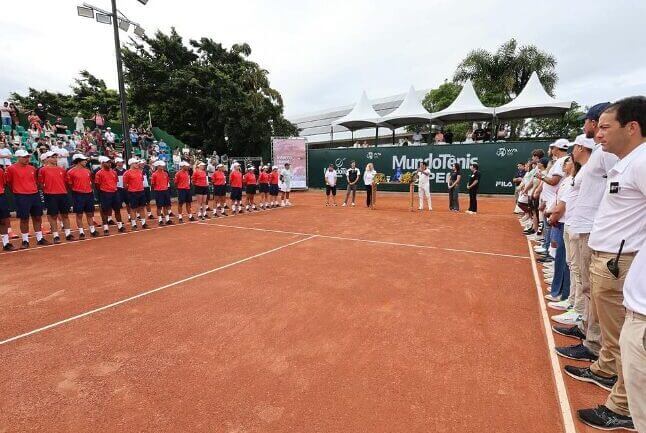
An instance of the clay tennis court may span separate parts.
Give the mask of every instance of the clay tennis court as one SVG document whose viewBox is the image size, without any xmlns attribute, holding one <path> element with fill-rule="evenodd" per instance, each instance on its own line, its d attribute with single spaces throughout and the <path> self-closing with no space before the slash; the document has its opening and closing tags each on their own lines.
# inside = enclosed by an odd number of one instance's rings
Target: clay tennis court
<svg viewBox="0 0 646 433">
<path fill-rule="evenodd" d="M 478 216 L 449 213 L 446 197 L 434 196 L 434 213 L 409 212 L 407 195 L 380 194 L 376 211 L 358 208 L 325 208 L 321 192 L 294 194 L 293 207 L 26 250 L 0 255 L 0 432 L 318 432 L 591 432 L 574 418 L 573 409 L 602 403 L 606 395 L 594 386 L 563 379 L 553 350 L 554 337 L 545 331 L 548 320 L 526 239 L 521 235 L 511 199 L 482 197 Z M 557 336 L 556 345 L 571 344 L 576 341 Z"/>
</svg>

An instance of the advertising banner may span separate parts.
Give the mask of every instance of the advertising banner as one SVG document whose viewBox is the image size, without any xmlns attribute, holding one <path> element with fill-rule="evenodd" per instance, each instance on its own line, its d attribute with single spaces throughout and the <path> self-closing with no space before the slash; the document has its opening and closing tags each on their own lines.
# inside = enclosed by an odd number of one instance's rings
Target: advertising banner
<svg viewBox="0 0 646 433">
<path fill-rule="evenodd" d="M 324 172 L 330 163 L 334 164 L 339 177 L 338 187 L 343 188 L 347 185 L 345 173 L 351 162 L 355 161 L 362 174 L 368 162 L 372 162 L 376 170 L 394 181 L 403 173 L 416 171 L 420 162 L 425 160 L 431 171 L 431 192 L 447 192 L 447 178 L 454 162 L 460 163 L 462 179 L 461 191 L 466 192 L 466 182 L 470 172 L 469 167 L 471 163 L 478 163 L 481 171 L 481 183 L 480 192 L 487 194 L 514 194 L 512 180 L 516 171 L 516 163 L 528 160 L 532 150 L 538 148 L 546 150 L 549 142 L 531 142 L 507 142 L 399 147 L 381 147 L 330 149 L 312 149 L 308 151 L 308 185 L 312 188 L 321 188 L 325 187 Z M 384 185 L 381 190 L 408 191 L 408 185 Z"/>
<path fill-rule="evenodd" d="M 307 189 L 307 143 L 305 138 L 272 138 L 272 152 L 273 164 L 279 167 L 279 170 L 284 168 L 284 163 L 290 163 L 293 176 L 291 185 L 292 189 Z"/>
</svg>

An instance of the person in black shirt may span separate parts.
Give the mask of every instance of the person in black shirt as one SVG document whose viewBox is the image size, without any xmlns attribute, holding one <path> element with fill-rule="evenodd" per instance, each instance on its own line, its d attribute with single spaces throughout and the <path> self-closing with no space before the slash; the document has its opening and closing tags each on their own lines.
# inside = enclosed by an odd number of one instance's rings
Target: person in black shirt
<svg viewBox="0 0 646 433">
<path fill-rule="evenodd" d="M 352 206 L 355 206 L 355 201 L 357 186 L 359 179 L 360 172 L 356 165 L 355 161 L 351 161 L 351 168 L 346 171 L 347 180 L 348 184 L 347 189 L 346 196 L 342 205 L 344 208 L 347 204 L 351 192 L 352 194 L 352 200 L 351 202 Z"/>
<path fill-rule="evenodd" d="M 454 163 L 452 168 L 448 182 L 449 202 L 449 209 L 452 211 L 459 212 L 459 193 L 461 177 L 461 167 L 459 163 Z"/>
<path fill-rule="evenodd" d="M 465 213 L 472 214 L 477 214 L 477 196 L 479 188 L 480 180 L 479 164 L 473 162 L 470 167 L 472 172 L 468 182 L 467 187 L 469 194 L 470 201 L 469 208 Z"/>
<path fill-rule="evenodd" d="M 447 129 L 447 130 L 444 135 L 444 139 L 447 144 L 452 144 L 453 142 L 454 136 L 452 131 L 450 130 L 452 129 Z"/>
<path fill-rule="evenodd" d="M 48 113 L 46 108 L 44 107 L 42 103 L 37 103 L 37 107 L 34 111 L 34 113 L 39 117 L 41 126 L 44 126 L 45 122 L 46 122 Z"/>
<path fill-rule="evenodd" d="M 57 135 L 66 135 L 67 127 L 67 125 L 63 123 L 62 118 L 58 117 L 54 126 Z"/>
</svg>

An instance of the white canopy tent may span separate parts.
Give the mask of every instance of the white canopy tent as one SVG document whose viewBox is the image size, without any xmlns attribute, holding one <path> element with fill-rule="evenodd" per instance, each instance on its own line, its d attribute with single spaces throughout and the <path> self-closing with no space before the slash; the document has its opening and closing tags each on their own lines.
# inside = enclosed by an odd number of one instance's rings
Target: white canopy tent
<svg viewBox="0 0 646 433">
<path fill-rule="evenodd" d="M 408 93 L 398 108 L 391 113 L 383 117 L 382 125 L 386 126 L 392 129 L 410 125 L 421 124 L 428 124 L 431 119 L 431 115 L 422 105 L 413 86 L 411 86 Z"/>
<path fill-rule="evenodd" d="M 492 120 L 494 113 L 494 109 L 483 105 L 476 93 L 470 80 L 465 82 L 460 93 L 450 106 L 440 111 L 431 114 L 431 120 L 436 120 L 441 122 L 462 121 L 469 121 Z"/>
<path fill-rule="evenodd" d="M 359 100 L 352 110 L 345 116 L 333 122 L 333 125 L 340 125 L 352 131 L 376 126 L 382 121 L 382 117 L 375 111 L 368 99 L 365 91 L 363 91 Z"/>
<path fill-rule="evenodd" d="M 570 109 L 572 105 L 572 101 L 559 101 L 549 95 L 544 89 L 536 72 L 533 72 L 529 80 L 522 91 L 515 99 L 500 107 L 495 108 L 495 114 L 498 119 L 503 120 L 536 117 L 555 116 L 563 114 Z"/>
</svg>

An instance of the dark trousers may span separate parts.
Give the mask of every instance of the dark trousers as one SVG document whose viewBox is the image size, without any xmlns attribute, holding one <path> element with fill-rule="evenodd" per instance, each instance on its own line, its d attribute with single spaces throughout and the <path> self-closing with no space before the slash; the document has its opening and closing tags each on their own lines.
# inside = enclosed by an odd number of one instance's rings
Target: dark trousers
<svg viewBox="0 0 646 433">
<path fill-rule="evenodd" d="M 459 210 L 459 190 L 457 186 L 453 188 L 449 188 L 449 209 L 452 210 Z"/>
<path fill-rule="evenodd" d="M 371 185 L 366 185 L 366 193 L 367 191 L 366 204 L 369 208 L 370 207 L 372 203 L 372 196 L 373 186 Z"/>
<path fill-rule="evenodd" d="M 476 212 L 477 212 L 477 198 L 478 190 L 473 188 L 469 189 L 469 211 Z"/>
</svg>

